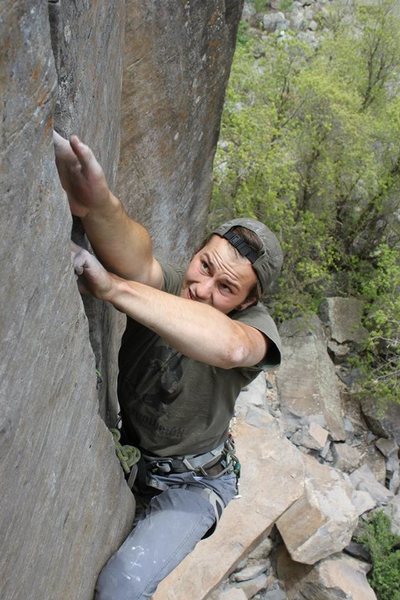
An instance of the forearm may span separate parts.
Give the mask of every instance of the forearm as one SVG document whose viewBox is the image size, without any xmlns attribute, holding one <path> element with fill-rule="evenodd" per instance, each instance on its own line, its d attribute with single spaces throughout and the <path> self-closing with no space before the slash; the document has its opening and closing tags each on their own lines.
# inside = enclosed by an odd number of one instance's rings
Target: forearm
<svg viewBox="0 0 400 600">
<path fill-rule="evenodd" d="M 151 240 L 147 230 L 128 216 L 121 202 L 111 193 L 102 169 L 90 148 L 79 140 L 78 136 L 72 136 L 69 141 L 54 131 L 54 139 L 56 162 L 62 185 L 67 194 L 72 214 L 81 218 L 85 231 L 97 255 L 108 270 L 125 278 L 142 281 L 152 285 L 160 286 L 161 277 L 157 262 L 153 257 Z"/>
<path fill-rule="evenodd" d="M 124 278 L 128 279 L 148 281 L 148 271 L 151 267 L 152 259 L 152 242 L 147 230 L 141 225 L 129 217 L 120 201 L 110 192 L 109 201 L 91 209 L 81 220 L 88 238 L 94 250 L 104 266 L 110 271 Z"/>
<path fill-rule="evenodd" d="M 190 358 L 218 367 L 225 368 L 254 365 L 262 359 L 266 351 L 266 341 L 260 332 L 235 321 L 209 305 L 178 297 L 136 282 L 127 282 L 114 277 L 112 289 L 104 299 L 110 302 L 118 309 L 155 332 L 174 348 Z"/>
</svg>

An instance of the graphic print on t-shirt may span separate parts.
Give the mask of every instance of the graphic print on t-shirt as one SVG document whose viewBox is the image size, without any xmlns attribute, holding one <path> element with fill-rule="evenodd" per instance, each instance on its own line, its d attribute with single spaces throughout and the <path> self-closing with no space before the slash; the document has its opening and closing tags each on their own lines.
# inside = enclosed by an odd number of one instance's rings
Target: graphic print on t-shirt
<svg viewBox="0 0 400 600">
<path fill-rule="evenodd" d="M 164 345 L 157 345 L 153 348 L 151 361 L 146 361 L 146 365 L 140 364 L 138 370 L 142 375 L 136 384 L 135 395 L 140 401 L 157 409 L 162 411 L 162 405 L 169 405 L 176 399 L 181 390 L 182 384 L 181 380 L 183 374 L 181 365 L 182 355 L 171 347 Z"/>
<path fill-rule="evenodd" d="M 137 365 L 134 372 L 136 376 L 134 380 L 126 379 L 125 384 L 125 391 L 130 397 L 130 411 L 136 422 L 140 422 L 142 426 L 160 435 L 170 437 L 174 439 L 180 439 L 185 435 L 184 418 L 179 425 L 174 419 L 170 424 L 170 407 L 182 391 L 182 380 L 183 372 L 181 364 L 183 358 L 182 354 L 160 341 L 151 349 L 151 358 L 147 357 Z M 132 385 L 134 391 L 128 392 Z"/>
</svg>

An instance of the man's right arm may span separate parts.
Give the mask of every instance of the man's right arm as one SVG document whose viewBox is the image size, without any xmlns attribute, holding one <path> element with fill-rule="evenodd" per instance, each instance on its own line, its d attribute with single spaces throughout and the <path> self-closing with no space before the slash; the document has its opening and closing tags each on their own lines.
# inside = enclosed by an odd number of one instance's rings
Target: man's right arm
<svg viewBox="0 0 400 600">
<path fill-rule="evenodd" d="M 62 185 L 67 194 L 72 214 L 81 218 L 87 236 L 96 254 L 106 269 L 125 279 L 134 280 L 161 289 L 163 278 L 161 267 L 153 255 L 151 238 L 146 229 L 128 216 L 122 204 L 109 190 L 103 171 L 90 148 L 73 135 L 69 142 L 55 132 L 54 138 L 56 162 Z"/>
</svg>

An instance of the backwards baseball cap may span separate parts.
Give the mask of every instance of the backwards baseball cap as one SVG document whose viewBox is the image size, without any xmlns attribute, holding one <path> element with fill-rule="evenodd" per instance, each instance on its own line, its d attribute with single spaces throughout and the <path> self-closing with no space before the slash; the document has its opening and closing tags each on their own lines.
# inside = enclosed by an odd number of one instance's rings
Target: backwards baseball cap
<svg viewBox="0 0 400 600">
<path fill-rule="evenodd" d="M 278 277 L 280 272 L 283 260 L 283 254 L 278 240 L 274 233 L 264 224 L 256 220 L 249 218 L 237 218 L 229 221 L 216 228 L 212 233 L 220 236 L 228 240 L 230 244 L 236 248 L 239 253 L 250 261 L 256 273 L 261 294 L 265 294 L 271 287 Z M 263 245 L 260 251 L 255 250 L 239 235 L 231 230 L 236 227 L 242 227 L 248 229 L 257 235 Z"/>
</svg>

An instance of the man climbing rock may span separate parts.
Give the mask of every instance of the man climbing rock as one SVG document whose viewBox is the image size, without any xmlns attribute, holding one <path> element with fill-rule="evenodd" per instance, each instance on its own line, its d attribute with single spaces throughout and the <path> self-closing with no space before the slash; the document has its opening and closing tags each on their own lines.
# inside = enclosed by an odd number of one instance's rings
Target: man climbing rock
<svg viewBox="0 0 400 600">
<path fill-rule="evenodd" d="M 280 361 L 280 341 L 274 322 L 259 300 L 270 288 L 280 271 L 283 255 L 276 237 L 263 223 L 250 219 L 236 219 L 217 228 L 192 257 L 185 271 L 159 260 L 153 255 L 151 239 L 146 229 L 127 215 L 122 204 L 110 191 L 101 168 L 91 150 L 74 135 L 69 142 L 55 133 L 56 162 L 62 184 L 67 193 L 72 214 L 80 217 L 96 256 L 78 247 L 74 248 L 74 268 L 79 277 L 80 288 L 109 303 L 128 316 L 119 356 L 118 396 L 121 410 L 123 442 L 139 447 L 142 454 L 134 490 L 142 506 L 131 534 L 103 568 L 96 586 L 96 600 L 138 600 L 151 598 L 159 582 L 171 572 L 202 538 L 211 533 L 223 509 L 236 494 L 239 465 L 229 433 L 229 425 L 239 391 L 263 370 L 277 366 Z"/>
</svg>

